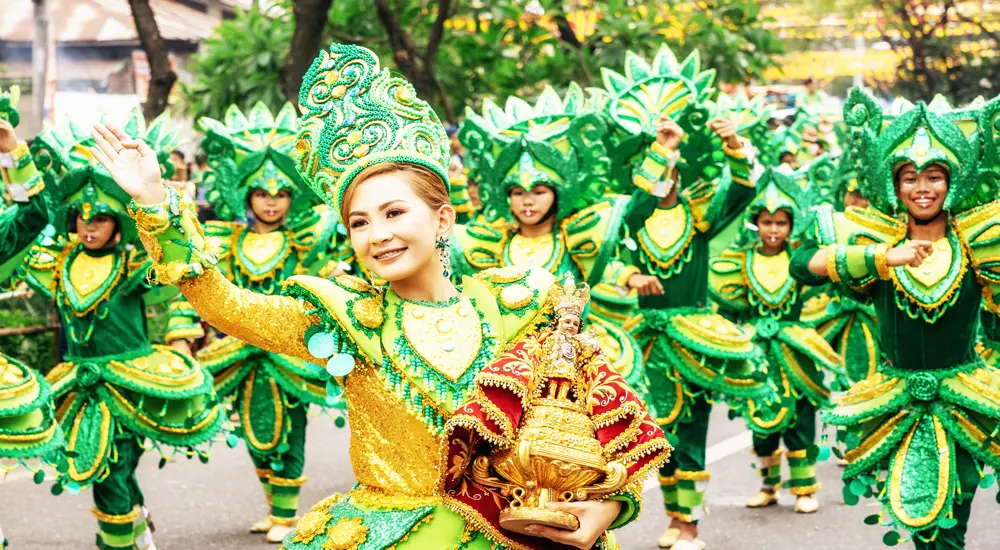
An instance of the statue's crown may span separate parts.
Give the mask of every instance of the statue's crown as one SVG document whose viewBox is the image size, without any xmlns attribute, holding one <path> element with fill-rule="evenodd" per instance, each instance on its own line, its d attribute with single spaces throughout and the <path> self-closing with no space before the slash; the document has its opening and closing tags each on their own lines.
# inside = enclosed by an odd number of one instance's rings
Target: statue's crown
<svg viewBox="0 0 1000 550">
<path fill-rule="evenodd" d="M 574 314 L 577 316 L 581 316 L 584 309 L 589 301 L 590 289 L 586 283 L 576 285 L 574 277 L 570 274 L 561 285 L 555 285 L 553 292 L 553 299 L 555 302 L 554 310 L 557 316 L 565 314 Z"/>
</svg>

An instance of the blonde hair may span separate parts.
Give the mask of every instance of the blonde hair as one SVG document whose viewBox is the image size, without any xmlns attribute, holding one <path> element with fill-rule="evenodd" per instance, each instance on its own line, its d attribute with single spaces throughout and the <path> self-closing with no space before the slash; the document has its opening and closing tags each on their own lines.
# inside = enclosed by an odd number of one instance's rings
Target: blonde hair
<svg viewBox="0 0 1000 550">
<path fill-rule="evenodd" d="M 403 173 L 416 194 L 432 209 L 437 209 L 451 203 L 447 187 L 439 175 L 427 168 L 419 165 L 400 162 L 387 162 L 377 164 L 364 169 L 355 177 L 343 194 L 340 214 L 344 224 L 348 224 L 349 205 L 358 186 L 365 181 L 373 177 L 394 173 Z"/>
</svg>

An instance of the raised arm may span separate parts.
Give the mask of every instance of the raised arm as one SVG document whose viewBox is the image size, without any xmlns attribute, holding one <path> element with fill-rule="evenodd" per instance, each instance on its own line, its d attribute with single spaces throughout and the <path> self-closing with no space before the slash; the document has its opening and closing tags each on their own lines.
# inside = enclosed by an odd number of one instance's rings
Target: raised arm
<svg viewBox="0 0 1000 550">
<path fill-rule="evenodd" d="M 93 134 L 99 149 L 91 150 L 120 186 L 134 198 L 128 209 L 137 224 L 142 243 L 154 263 L 150 277 L 159 284 L 176 284 L 196 311 L 209 323 L 224 332 L 271 352 L 295 356 L 308 361 L 316 360 L 305 346 L 306 329 L 320 322 L 319 316 L 307 310 L 298 300 L 288 296 L 259 294 L 237 287 L 224 277 L 215 266 L 215 258 L 207 251 L 204 233 L 194 214 L 174 190 L 165 188 L 160 180 L 160 169 L 154 152 L 142 140 L 131 140 L 119 129 L 96 125 Z"/>
<path fill-rule="evenodd" d="M 0 213 L 0 264 L 7 262 L 16 256 L 28 246 L 49 222 L 49 211 L 46 198 L 42 192 L 44 188 L 43 179 L 37 171 L 26 143 L 17 140 L 13 127 L 8 121 L 0 119 L 0 175 L 14 204 Z"/>
</svg>

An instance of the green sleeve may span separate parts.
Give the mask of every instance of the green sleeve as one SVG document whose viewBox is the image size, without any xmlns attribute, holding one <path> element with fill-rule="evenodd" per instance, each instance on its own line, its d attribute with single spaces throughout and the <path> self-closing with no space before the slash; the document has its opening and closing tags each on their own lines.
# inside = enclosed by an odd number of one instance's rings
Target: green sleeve
<svg viewBox="0 0 1000 550">
<path fill-rule="evenodd" d="M 808 264 L 820 249 L 819 244 L 813 240 L 808 240 L 795 251 L 790 259 L 789 272 L 792 277 L 801 284 L 809 286 L 819 286 L 829 282 L 829 278 L 817 275 L 809 269 Z"/>
<path fill-rule="evenodd" d="M 628 228 L 631 233 L 635 233 L 644 227 L 646 220 L 652 215 L 661 199 L 650 194 L 640 189 L 634 189 L 626 216 L 625 221 Z"/>
<path fill-rule="evenodd" d="M 20 145 L 12 155 L 15 168 L 3 169 L 12 185 L 23 185 L 28 195 L 27 202 L 16 202 L 0 214 L 0 264 L 5 263 L 21 253 L 37 236 L 49 222 L 50 210 L 42 179 L 38 174 L 25 146 L 22 153 Z"/>
<path fill-rule="evenodd" d="M 621 502 L 621 508 L 617 517 L 607 529 L 612 530 L 618 529 L 634 521 L 638 516 L 641 509 L 641 495 L 637 492 L 628 491 L 610 497 L 607 499 Z"/>
</svg>

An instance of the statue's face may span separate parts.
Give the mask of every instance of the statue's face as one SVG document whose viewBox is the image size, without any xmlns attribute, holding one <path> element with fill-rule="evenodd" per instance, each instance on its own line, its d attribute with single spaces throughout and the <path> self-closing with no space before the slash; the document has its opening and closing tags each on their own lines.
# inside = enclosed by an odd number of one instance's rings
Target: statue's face
<svg viewBox="0 0 1000 550">
<path fill-rule="evenodd" d="M 575 334 L 579 333 L 581 322 L 580 317 L 575 315 L 564 315 L 559 318 L 557 325 L 557 331 L 570 334 Z"/>
</svg>

